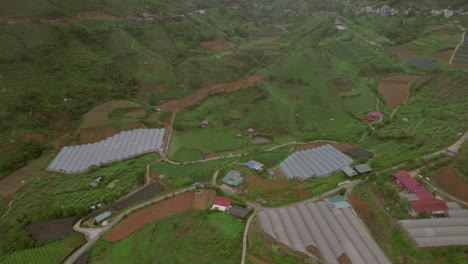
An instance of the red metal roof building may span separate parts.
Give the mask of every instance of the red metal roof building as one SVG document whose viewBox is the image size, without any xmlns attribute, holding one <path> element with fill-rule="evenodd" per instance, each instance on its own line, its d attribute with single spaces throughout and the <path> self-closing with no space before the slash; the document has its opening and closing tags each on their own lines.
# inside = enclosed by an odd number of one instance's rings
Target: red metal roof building
<svg viewBox="0 0 468 264">
<path fill-rule="evenodd" d="M 226 211 L 231 205 L 232 199 L 224 197 L 218 196 L 216 196 L 213 203 L 212 208 L 212 209 L 216 209 L 222 211 Z"/>
<path fill-rule="evenodd" d="M 419 200 L 409 202 L 413 209 L 417 213 L 425 212 L 432 213 L 441 213 L 448 210 L 448 208 L 445 202 L 436 198 L 433 194 L 417 181 L 406 171 L 401 171 L 394 174 L 394 178 L 395 177 L 400 188 L 405 188 L 409 192 L 415 194 Z"/>
<path fill-rule="evenodd" d="M 370 116 L 366 116 L 365 115 L 364 120 L 370 123 L 374 121 L 374 117 Z"/>
<path fill-rule="evenodd" d="M 381 117 L 383 114 L 380 112 L 376 111 L 374 112 L 370 112 L 369 111 L 368 116 L 375 117 Z"/>
</svg>

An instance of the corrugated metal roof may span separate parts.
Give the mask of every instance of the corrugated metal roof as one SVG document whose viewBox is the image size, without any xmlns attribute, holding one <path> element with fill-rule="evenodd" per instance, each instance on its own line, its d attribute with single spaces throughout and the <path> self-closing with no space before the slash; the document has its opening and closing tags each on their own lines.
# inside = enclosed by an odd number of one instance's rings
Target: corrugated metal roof
<svg viewBox="0 0 468 264">
<path fill-rule="evenodd" d="M 347 165 L 341 168 L 341 169 L 348 177 L 352 177 L 358 175 L 356 174 L 358 173 L 349 166 Z"/>
<path fill-rule="evenodd" d="M 224 197 L 218 196 L 216 196 L 214 201 L 213 205 L 216 205 L 225 207 L 229 207 L 231 205 L 232 199 Z"/>
<path fill-rule="evenodd" d="M 347 156 L 329 144 L 320 147 L 302 151 L 297 151 L 285 159 L 279 166 L 280 170 L 289 178 L 295 178 L 297 177 L 303 179 L 311 177 L 323 177 L 328 175 L 332 172 L 340 169 L 344 166 L 352 163 L 352 159 Z"/>
<path fill-rule="evenodd" d="M 103 221 L 111 216 L 111 213 L 108 211 L 105 212 L 95 217 L 95 221 L 98 223 L 102 222 Z"/>
<path fill-rule="evenodd" d="M 239 172 L 235 170 L 230 170 L 227 174 L 222 180 L 223 182 L 233 186 L 238 186 L 243 182 L 243 178 Z"/>
<path fill-rule="evenodd" d="M 64 147 L 50 164 L 46 170 L 50 171 L 69 173 L 80 173 L 86 171 L 92 166 L 98 166 L 116 161 L 130 158 L 142 154 L 151 152 L 162 151 L 163 139 L 164 139 L 165 129 L 139 129 L 128 131 L 124 131 L 106 139 L 92 144 L 87 144 L 75 146 L 70 146 Z"/>
<path fill-rule="evenodd" d="M 366 173 L 372 171 L 372 168 L 367 164 L 359 164 L 354 167 L 355 172 L 356 170 L 359 174 Z"/>
</svg>

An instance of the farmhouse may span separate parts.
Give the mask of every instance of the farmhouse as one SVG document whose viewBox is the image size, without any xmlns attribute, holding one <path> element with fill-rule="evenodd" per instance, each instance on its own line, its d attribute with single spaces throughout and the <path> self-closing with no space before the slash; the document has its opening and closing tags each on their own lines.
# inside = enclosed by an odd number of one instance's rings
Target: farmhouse
<svg viewBox="0 0 468 264">
<path fill-rule="evenodd" d="M 223 182 L 229 185 L 237 187 L 238 186 L 243 182 L 243 178 L 240 172 L 235 170 L 230 170 L 222 180 L 222 182 Z"/>
<path fill-rule="evenodd" d="M 411 177 L 411 175 L 406 171 L 401 171 L 393 175 L 397 179 L 397 183 L 399 187 L 407 192 L 414 194 L 418 198 L 416 199 L 408 201 L 412 207 L 412 211 L 417 214 L 419 213 L 426 212 L 432 214 L 441 214 L 445 213 L 448 209 L 446 203 L 442 200 L 437 199 L 434 195 L 417 181 Z"/>
<path fill-rule="evenodd" d="M 90 186 L 94 187 L 98 187 L 97 186 L 103 178 L 104 177 L 99 177 L 95 179 L 90 183 Z"/>
<path fill-rule="evenodd" d="M 348 177 L 352 177 L 358 175 L 356 171 L 351 168 L 351 167 L 347 165 L 341 168 L 341 169 Z"/>
<path fill-rule="evenodd" d="M 354 167 L 354 169 L 357 173 L 362 174 L 367 173 L 372 171 L 372 168 L 367 164 L 359 164 Z"/>
<path fill-rule="evenodd" d="M 346 27 L 345 27 L 341 25 L 337 25 L 335 26 L 337 30 L 342 31 L 346 30 Z"/>
<path fill-rule="evenodd" d="M 94 222 L 96 225 L 102 223 L 104 220 L 108 219 L 111 215 L 112 214 L 108 211 L 105 212 L 99 215 L 94 218 Z"/>
<path fill-rule="evenodd" d="M 242 220 L 244 220 L 248 214 L 250 209 L 236 205 L 234 206 L 233 206 L 228 209 L 228 213 Z"/>
<path fill-rule="evenodd" d="M 212 206 L 211 209 L 215 210 L 213 209 L 219 210 L 224 212 L 225 211 L 230 207 L 232 200 L 232 199 L 224 197 L 218 196 L 216 196 Z"/>
<path fill-rule="evenodd" d="M 332 208 L 338 209 L 349 208 L 350 206 L 350 204 L 341 197 L 343 196 L 337 195 L 330 197 L 326 199 L 328 203 L 332 206 Z"/>
<path fill-rule="evenodd" d="M 258 162 L 253 160 L 251 160 L 247 162 L 246 161 L 245 166 L 251 169 L 255 169 L 255 170 L 259 171 L 263 170 L 264 164 Z"/>
</svg>

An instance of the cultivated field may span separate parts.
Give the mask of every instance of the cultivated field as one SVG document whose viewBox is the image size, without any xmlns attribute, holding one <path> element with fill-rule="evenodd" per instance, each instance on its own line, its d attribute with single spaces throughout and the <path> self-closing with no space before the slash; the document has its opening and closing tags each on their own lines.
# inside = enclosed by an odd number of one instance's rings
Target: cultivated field
<svg viewBox="0 0 468 264">
<path fill-rule="evenodd" d="M 197 194 L 194 192 L 187 192 L 160 202 L 135 212 L 128 216 L 106 234 L 103 238 L 107 241 L 114 242 L 124 239 L 141 228 L 157 219 L 161 219 L 173 215 L 187 211 L 194 210 L 202 210 L 206 209 L 214 193 L 212 190 L 204 189 L 201 194 Z"/>
<path fill-rule="evenodd" d="M 403 75 L 398 76 L 394 76 L 388 77 L 381 79 L 380 86 L 379 84 L 378 90 L 384 97 L 388 106 L 392 107 L 396 107 L 400 105 L 408 98 L 409 92 L 409 86 L 412 81 L 421 81 L 425 79 L 419 76 Z"/>
<path fill-rule="evenodd" d="M 439 187 L 455 197 L 464 201 L 468 203 L 468 183 L 460 176 L 456 172 L 451 166 L 447 166 L 436 172 L 435 176 L 431 177 Z"/>
<path fill-rule="evenodd" d="M 98 127 L 102 126 L 111 125 L 111 121 L 108 116 L 115 110 L 121 108 L 131 108 L 140 107 L 140 105 L 134 102 L 129 101 L 125 100 L 113 100 L 95 107 L 84 115 L 83 116 L 83 121 L 81 125 L 82 128 Z"/>
<path fill-rule="evenodd" d="M 55 220 L 36 221 L 31 223 L 25 228 L 35 239 L 43 242 L 56 239 L 62 236 L 67 235 L 74 233 L 73 227 L 74 223 L 78 220 L 78 217 L 67 217 L 69 218 L 53 219 Z"/>
<path fill-rule="evenodd" d="M 223 41 L 219 39 L 214 39 L 216 40 L 202 41 L 200 44 L 205 47 L 211 50 L 215 51 L 219 51 L 232 50 L 235 46 L 235 44 L 233 43 Z"/>
<path fill-rule="evenodd" d="M 64 258 L 85 242 L 84 237 L 80 234 L 75 234 L 36 248 L 17 251 L 11 255 L 1 262 L 3 264 L 22 264 L 29 263 L 27 264 L 61 263 Z"/>
<path fill-rule="evenodd" d="M 154 221 L 122 240 L 112 243 L 101 240 L 91 249 L 89 263 L 115 263 L 120 264 L 137 263 L 194 263 L 198 264 L 213 263 L 239 263 L 242 249 L 242 233 L 244 224 L 228 214 L 220 212 L 190 211 Z"/>
</svg>

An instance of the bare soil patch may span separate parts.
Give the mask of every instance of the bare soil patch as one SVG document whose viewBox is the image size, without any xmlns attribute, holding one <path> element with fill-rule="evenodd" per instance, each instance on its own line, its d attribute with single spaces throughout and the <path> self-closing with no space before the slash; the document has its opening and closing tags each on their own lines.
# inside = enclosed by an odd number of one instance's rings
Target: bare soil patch
<svg viewBox="0 0 468 264">
<path fill-rule="evenodd" d="M 223 92 L 229 92 L 255 85 L 255 84 L 259 83 L 263 78 L 259 75 L 253 75 L 249 77 L 241 80 L 228 83 L 219 84 L 209 87 L 205 87 L 188 97 L 181 99 L 171 101 L 164 104 L 160 106 L 161 109 L 173 111 L 178 111 L 183 109 L 202 99 L 211 94 Z"/>
<path fill-rule="evenodd" d="M 83 122 L 81 126 L 82 128 L 97 127 L 109 125 L 111 124 L 108 117 L 110 113 L 116 109 L 121 108 L 136 108 L 140 106 L 139 104 L 130 101 L 124 100 L 113 100 L 100 105 L 94 108 L 87 113 L 83 117 Z"/>
<path fill-rule="evenodd" d="M 248 174 L 244 179 L 245 189 L 250 190 L 257 190 L 276 189 L 286 187 L 294 185 L 298 183 L 297 181 L 286 181 L 267 179 L 262 178 L 258 176 L 252 174 Z"/>
<path fill-rule="evenodd" d="M 448 49 L 450 50 L 446 50 L 433 54 L 431 57 L 436 60 L 441 62 L 448 63 L 450 61 L 453 51 L 452 49 Z"/>
<path fill-rule="evenodd" d="M 157 219 L 160 219 L 190 210 L 205 209 L 212 191 L 204 189 L 201 194 L 197 194 L 194 192 L 187 192 L 157 203 L 133 213 L 123 220 L 107 233 L 104 237 L 105 241 L 115 242 L 123 239 L 141 228 Z"/>
<path fill-rule="evenodd" d="M 421 81 L 425 79 L 421 76 L 403 75 L 399 75 L 395 76 L 388 77 L 381 79 L 380 86 L 379 84 L 378 90 L 384 97 L 388 106 L 392 107 L 396 107 L 403 103 L 407 99 L 409 92 L 409 86 L 412 81 Z"/>
<path fill-rule="evenodd" d="M 204 41 L 200 42 L 201 45 L 211 50 L 215 51 L 219 51 L 232 50 L 235 46 L 235 44 L 234 43 L 226 42 L 223 41 L 218 39 L 213 39 L 215 40 Z"/>
<path fill-rule="evenodd" d="M 254 264 L 271 264 L 275 262 L 271 262 L 261 257 L 252 255 L 253 256 L 249 256 L 249 260 Z"/>
<path fill-rule="evenodd" d="M 399 45 L 391 48 L 390 47 L 390 52 L 394 55 L 401 60 L 406 60 L 418 57 L 419 55 L 415 52 L 410 50 L 403 45 Z"/>
<path fill-rule="evenodd" d="M 463 201 L 468 202 L 468 182 L 464 181 L 462 177 L 458 176 L 455 170 L 451 166 L 447 166 L 438 171 L 432 178 L 439 187 L 446 191 L 450 194 Z"/>
<path fill-rule="evenodd" d="M 78 217 L 70 217 L 66 218 L 56 219 L 52 220 L 38 221 L 33 222 L 26 227 L 26 229 L 35 239 L 43 242 L 56 239 L 62 236 L 74 233 L 73 226 L 75 222 L 80 218 Z"/>
</svg>

